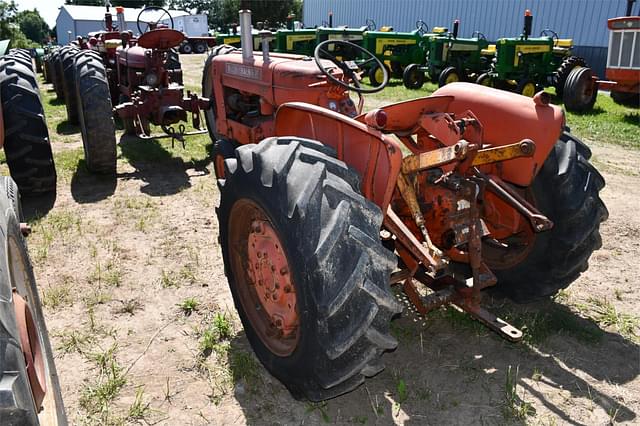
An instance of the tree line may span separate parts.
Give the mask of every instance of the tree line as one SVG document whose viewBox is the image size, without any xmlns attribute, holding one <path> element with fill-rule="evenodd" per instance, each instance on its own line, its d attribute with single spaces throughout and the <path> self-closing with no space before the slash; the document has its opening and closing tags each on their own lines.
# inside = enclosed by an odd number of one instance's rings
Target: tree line
<svg viewBox="0 0 640 426">
<path fill-rule="evenodd" d="M 10 1 L 0 0 L 0 40 L 11 39 L 11 47 L 24 48 L 28 48 L 40 46 L 48 41 L 52 33 L 48 25 L 41 16 L 37 10 L 32 10 L 18 11 L 14 0 Z"/>
</svg>

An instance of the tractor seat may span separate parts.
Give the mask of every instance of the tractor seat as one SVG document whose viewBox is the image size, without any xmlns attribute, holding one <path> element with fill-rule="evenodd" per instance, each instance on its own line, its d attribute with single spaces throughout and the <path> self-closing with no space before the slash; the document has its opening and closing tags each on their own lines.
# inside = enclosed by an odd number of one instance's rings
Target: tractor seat
<svg viewBox="0 0 640 426">
<path fill-rule="evenodd" d="M 382 26 L 379 31 L 382 32 L 393 32 L 393 27 L 391 26 Z"/>
<path fill-rule="evenodd" d="M 439 34 L 445 33 L 449 31 L 448 30 L 446 27 L 435 27 L 432 29 L 432 33 Z"/>
<path fill-rule="evenodd" d="M 143 33 L 138 39 L 137 42 L 138 46 L 145 48 L 167 50 L 171 48 L 179 46 L 185 40 L 185 35 L 181 32 L 173 29 L 165 28 L 160 28 Z"/>
</svg>

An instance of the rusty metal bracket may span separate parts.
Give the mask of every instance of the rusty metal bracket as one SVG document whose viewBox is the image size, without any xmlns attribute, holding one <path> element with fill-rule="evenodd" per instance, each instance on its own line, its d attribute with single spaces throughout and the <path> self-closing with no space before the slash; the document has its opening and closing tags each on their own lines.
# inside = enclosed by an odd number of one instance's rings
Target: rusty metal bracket
<svg viewBox="0 0 640 426">
<path fill-rule="evenodd" d="M 553 227 L 553 222 L 549 219 L 517 193 L 499 178 L 496 176 L 490 176 L 482 172 L 478 169 L 474 168 L 475 174 L 483 179 L 486 183 L 488 188 L 500 198 L 515 208 L 515 209 L 529 220 L 535 232 L 540 232 L 548 230 Z"/>
<path fill-rule="evenodd" d="M 535 144 L 530 139 L 525 139 L 519 142 L 507 145 L 488 148 L 478 150 L 472 163 L 473 166 L 495 163 L 521 157 L 530 157 L 534 155 L 535 151 Z"/>
<path fill-rule="evenodd" d="M 469 141 L 461 140 L 453 145 L 421 153 L 417 155 L 411 155 L 404 158 L 402 164 L 402 173 L 407 174 L 418 172 L 427 169 L 444 165 L 457 160 L 461 160 L 466 157 L 469 146 Z"/>
<path fill-rule="evenodd" d="M 448 263 L 435 253 L 433 253 L 419 241 L 411 231 L 397 215 L 389 205 L 384 220 L 384 226 L 396 236 L 398 242 L 403 246 L 427 269 L 429 273 L 435 275 L 436 271 L 444 268 Z"/>
<path fill-rule="evenodd" d="M 474 306 L 455 305 L 458 306 L 477 320 L 496 332 L 502 337 L 512 342 L 517 342 L 521 340 L 523 336 L 522 331 L 478 305 Z"/>
</svg>

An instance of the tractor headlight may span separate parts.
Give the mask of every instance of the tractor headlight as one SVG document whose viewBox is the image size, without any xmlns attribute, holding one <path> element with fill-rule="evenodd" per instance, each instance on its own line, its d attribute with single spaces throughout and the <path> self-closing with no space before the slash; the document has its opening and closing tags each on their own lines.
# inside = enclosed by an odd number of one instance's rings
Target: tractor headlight
<svg viewBox="0 0 640 426">
<path fill-rule="evenodd" d="M 157 85 L 159 79 L 158 78 L 157 74 L 153 73 L 150 73 L 146 75 L 145 80 L 148 85 L 154 87 Z"/>
<path fill-rule="evenodd" d="M 328 105 L 330 110 L 335 111 L 339 110 L 338 109 L 337 103 L 334 101 L 329 101 L 329 103 Z"/>
</svg>

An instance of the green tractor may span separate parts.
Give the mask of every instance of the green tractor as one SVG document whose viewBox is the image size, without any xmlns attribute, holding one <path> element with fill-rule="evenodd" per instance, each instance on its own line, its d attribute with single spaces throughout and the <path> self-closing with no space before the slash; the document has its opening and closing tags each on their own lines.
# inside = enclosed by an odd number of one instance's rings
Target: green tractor
<svg viewBox="0 0 640 426">
<path fill-rule="evenodd" d="M 528 9 L 525 13 L 523 34 L 515 38 L 500 38 L 496 44 L 496 56 L 489 71 L 478 76 L 475 83 L 512 91 L 530 97 L 547 87 L 555 87 L 557 96 L 562 99 L 567 110 L 577 112 L 591 110 L 596 100 L 598 87 L 595 76 L 583 58 L 571 55 L 572 39 L 560 39 L 554 31 L 546 29 L 541 32 L 539 37 L 530 37 L 533 17 Z"/>
<path fill-rule="evenodd" d="M 274 51 L 278 53 L 288 53 L 299 54 L 311 57 L 313 55 L 316 44 L 316 28 L 300 29 L 296 29 L 294 19 L 296 15 L 290 14 L 287 18 L 287 29 L 279 29 L 275 34 L 275 46 Z"/>
<path fill-rule="evenodd" d="M 410 32 L 394 32 L 392 27 L 382 27 L 378 31 L 373 20 L 368 20 L 367 23 L 368 30 L 364 33 L 363 44 L 364 48 L 375 55 L 385 66 L 389 75 L 398 78 L 402 78 L 404 70 L 412 64 L 423 64 L 426 55 L 424 40 L 425 35 L 429 30 L 424 21 L 420 20 L 416 21 L 416 29 Z M 382 80 L 382 70 L 377 67 L 369 69 L 369 77 L 371 85 L 376 86 L 380 84 Z"/>
<path fill-rule="evenodd" d="M 427 73 L 430 80 L 438 83 L 440 87 L 452 82 L 465 81 L 474 81 L 481 74 L 489 69 L 491 61 L 491 57 L 488 49 L 490 44 L 484 35 L 478 31 L 474 32 L 471 38 L 458 38 L 460 21 L 455 19 L 452 32 L 444 31 L 429 35 L 426 40 L 427 50 L 427 59 L 425 65 L 415 64 L 407 67 L 403 76 L 403 82 L 408 89 L 419 89 L 423 84 Z"/>
</svg>

